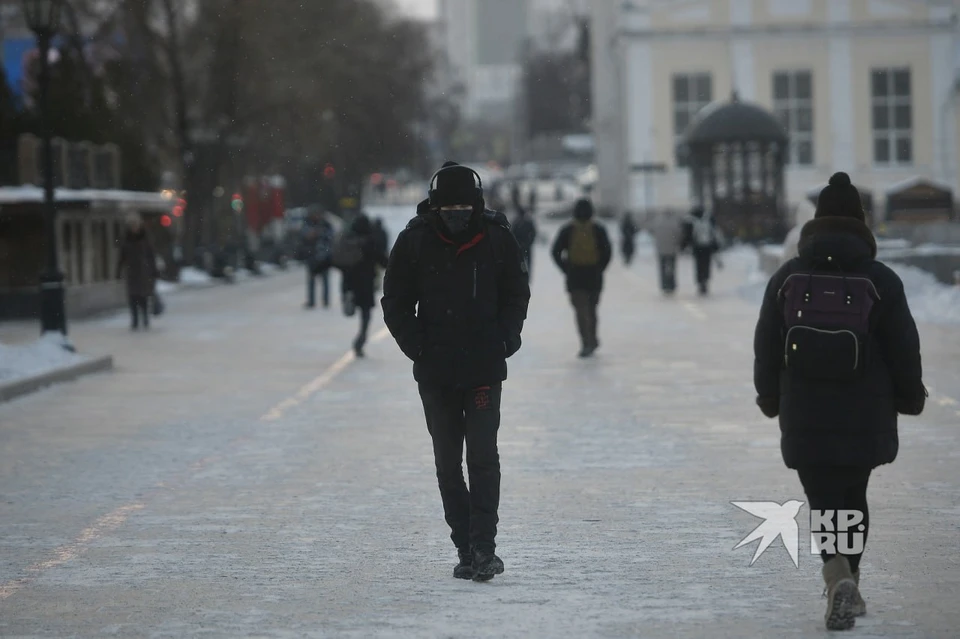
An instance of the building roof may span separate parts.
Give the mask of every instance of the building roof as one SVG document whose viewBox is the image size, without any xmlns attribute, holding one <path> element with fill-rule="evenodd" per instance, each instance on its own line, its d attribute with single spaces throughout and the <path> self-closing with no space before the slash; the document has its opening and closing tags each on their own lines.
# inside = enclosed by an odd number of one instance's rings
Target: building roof
<svg viewBox="0 0 960 639">
<path fill-rule="evenodd" d="M 774 142 L 785 144 L 788 140 L 787 131 L 774 115 L 759 105 L 741 102 L 735 93 L 730 102 L 715 102 L 701 110 L 684 134 L 684 143 L 689 146 L 706 146 L 718 143 L 731 142 Z"/>
</svg>

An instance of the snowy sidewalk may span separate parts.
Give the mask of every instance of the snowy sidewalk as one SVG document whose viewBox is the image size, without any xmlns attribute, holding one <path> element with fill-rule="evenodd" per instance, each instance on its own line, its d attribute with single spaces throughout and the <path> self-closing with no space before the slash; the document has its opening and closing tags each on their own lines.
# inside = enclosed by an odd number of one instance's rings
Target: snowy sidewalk
<svg viewBox="0 0 960 639">
<path fill-rule="evenodd" d="M 753 403 L 751 345 L 757 309 L 740 295 L 748 260 L 731 256 L 710 299 L 694 298 L 690 263 L 681 262 L 679 297 L 663 300 L 656 291 L 652 257 L 644 253 L 630 271 L 614 266 L 601 309 L 601 351 L 595 360 L 578 361 L 573 319 L 559 277 L 541 246 L 534 265 L 534 296 L 522 351 L 510 363 L 500 436 L 503 478 L 499 545 L 507 573 L 485 585 L 452 579 L 455 557 L 442 516 L 430 445 L 409 364 L 382 331 L 363 362 L 341 357 L 356 323 L 334 315 L 298 310 L 303 282 L 291 276 L 209 298 L 190 297 L 164 330 L 124 349 L 127 373 L 110 382 L 94 379 L 51 391 L 58 402 L 20 401 L 0 408 L 6 443 L 0 451 L 0 619 L 1 636 L 526 637 L 824 637 L 819 559 L 802 552 L 797 570 L 779 541 L 750 568 L 753 547 L 732 550 L 759 522 L 730 501 L 804 499 L 795 475 L 782 466 L 776 422 L 763 419 Z M 923 418 L 902 420 L 900 460 L 876 472 L 870 492 L 873 528 L 863 565 L 863 590 L 870 613 L 849 637 L 954 637 L 959 624 L 960 436 L 955 398 L 960 397 L 955 334 L 923 329 L 925 360 L 935 394 Z"/>
</svg>

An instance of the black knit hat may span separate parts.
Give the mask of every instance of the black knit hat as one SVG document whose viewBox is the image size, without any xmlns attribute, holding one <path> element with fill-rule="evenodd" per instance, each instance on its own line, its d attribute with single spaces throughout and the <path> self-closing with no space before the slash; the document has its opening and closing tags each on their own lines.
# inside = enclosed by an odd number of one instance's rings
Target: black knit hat
<svg viewBox="0 0 960 639">
<path fill-rule="evenodd" d="M 434 189 L 431 193 L 431 206 L 476 205 L 478 198 L 478 187 L 474 173 L 469 168 L 462 166 L 455 162 L 447 161 L 437 175 Z"/>
<path fill-rule="evenodd" d="M 582 220 L 586 220 L 591 219 L 594 215 L 594 208 L 591 201 L 586 198 L 581 198 L 575 203 L 573 215 L 575 219 Z"/>
<path fill-rule="evenodd" d="M 830 179 L 828 185 L 820 193 L 816 207 L 815 218 L 828 217 L 849 217 L 865 222 L 865 216 L 859 191 L 852 185 L 849 175 L 843 172 L 837 172 Z"/>
</svg>

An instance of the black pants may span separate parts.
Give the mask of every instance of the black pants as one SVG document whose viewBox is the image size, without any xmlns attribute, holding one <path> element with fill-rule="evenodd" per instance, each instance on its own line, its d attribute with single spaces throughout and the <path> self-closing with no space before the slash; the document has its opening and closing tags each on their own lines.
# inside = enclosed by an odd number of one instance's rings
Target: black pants
<svg viewBox="0 0 960 639">
<path fill-rule="evenodd" d="M 584 348 L 598 347 L 598 307 L 600 299 L 599 291 L 575 290 L 570 293 L 571 301 L 575 311 L 577 325 L 581 340 Z"/>
<path fill-rule="evenodd" d="M 660 283 L 662 292 L 672 292 L 676 290 L 676 255 L 660 255 L 659 258 Z"/>
<path fill-rule="evenodd" d="M 359 307 L 357 308 L 360 319 L 360 325 L 359 332 L 354 344 L 355 349 L 362 349 L 366 343 L 369 326 L 371 320 L 372 308 L 370 307 Z"/>
<path fill-rule="evenodd" d="M 451 529 L 451 538 L 457 548 L 465 551 L 475 547 L 491 552 L 495 549 L 501 476 L 497 440 L 500 418 L 501 384 L 465 391 L 420 384 L 420 391 L 428 430 L 432 438 L 437 476 L 446 521 Z M 464 442 L 466 442 L 466 457 L 469 480 L 469 491 L 464 480 L 462 465 Z"/>
<path fill-rule="evenodd" d="M 693 252 L 696 268 L 696 280 L 701 292 L 706 292 L 708 283 L 710 279 L 713 250 L 710 248 L 698 248 L 694 247 Z"/>
<path fill-rule="evenodd" d="M 139 318 L 142 316 L 144 327 L 149 327 L 149 321 L 148 296 L 129 296 L 129 306 L 131 313 L 131 326 L 135 329 L 139 327 L 140 323 Z"/>
<path fill-rule="evenodd" d="M 833 530 L 837 529 L 837 510 L 858 510 L 863 513 L 862 530 L 863 536 L 865 544 L 869 525 L 869 516 L 866 494 L 871 469 L 835 467 L 813 467 L 798 469 L 799 478 L 809 502 L 810 510 L 833 510 Z M 862 553 L 846 555 L 853 571 L 858 570 Z M 836 555 L 825 551 L 820 553 L 824 563 Z M 842 544 L 838 538 L 837 547 L 853 548 L 851 539 Z"/>
<path fill-rule="evenodd" d="M 311 307 L 315 306 L 316 300 L 316 278 L 320 277 L 322 281 L 322 299 L 324 308 L 329 306 L 329 268 L 324 268 L 319 270 L 315 267 L 309 265 L 306 267 L 307 277 L 307 306 Z"/>
</svg>

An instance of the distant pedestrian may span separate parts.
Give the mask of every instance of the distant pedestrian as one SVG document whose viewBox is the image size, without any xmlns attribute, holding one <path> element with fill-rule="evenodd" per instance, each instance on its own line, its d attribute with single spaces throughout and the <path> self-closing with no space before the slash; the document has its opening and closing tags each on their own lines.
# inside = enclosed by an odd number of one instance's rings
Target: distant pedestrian
<svg viewBox="0 0 960 639">
<path fill-rule="evenodd" d="M 158 275 L 155 252 L 149 239 L 142 218 L 138 215 L 132 215 L 127 218 L 127 227 L 120 249 L 117 270 L 117 278 L 125 278 L 129 306 L 131 314 L 131 329 L 135 331 L 139 329 L 141 321 L 145 329 L 149 329 L 150 319 L 149 300 L 155 293 L 156 280 Z"/>
<path fill-rule="evenodd" d="M 535 223 L 524 207 L 517 208 L 517 217 L 511 229 L 521 249 L 523 257 L 526 263 L 528 272 L 528 276 L 532 281 L 532 262 L 533 248 L 537 238 L 537 228 Z"/>
<path fill-rule="evenodd" d="M 334 238 L 334 231 L 332 226 L 320 212 L 314 211 L 308 215 L 301 231 L 301 247 L 300 254 L 303 256 L 307 279 L 307 299 L 304 308 L 313 309 L 316 304 L 316 277 L 320 278 L 322 282 L 322 301 L 324 309 L 329 307 L 330 294 L 329 273 L 331 266 L 332 253 Z"/>
<path fill-rule="evenodd" d="M 378 217 L 373 220 L 373 226 L 372 231 L 374 239 L 377 245 L 378 250 L 385 254 L 389 251 L 389 237 L 384 225 L 384 221 L 382 217 Z"/>
<path fill-rule="evenodd" d="M 534 179 L 530 184 L 528 196 L 528 211 L 530 215 L 536 215 L 537 199 L 537 194 L 538 182 Z"/>
<path fill-rule="evenodd" d="M 709 282 L 711 275 L 711 266 L 715 255 L 721 247 L 721 236 L 714 217 L 702 207 L 698 206 L 692 210 L 684 225 L 684 233 L 682 245 L 684 249 L 688 247 L 692 248 L 695 265 L 696 281 L 700 295 L 705 296 L 709 291 Z"/>
<path fill-rule="evenodd" d="M 681 223 L 674 214 L 668 211 L 661 212 L 653 225 L 653 235 L 657 253 L 660 284 L 661 290 L 668 295 L 676 291 L 676 272 L 677 256 L 681 249 L 682 235 Z"/>
<path fill-rule="evenodd" d="M 420 203 L 417 215 L 397 238 L 386 272 L 382 304 L 385 322 L 401 349 L 413 362 L 432 445 L 444 513 L 460 558 L 453 577 L 485 581 L 504 571 L 503 562 L 495 555 L 501 477 L 497 443 L 502 385 L 507 376 L 506 360 L 519 350 L 530 293 L 520 249 L 503 214 L 486 211 L 480 177 L 466 167 L 448 161 L 432 180 L 428 199 Z M 469 488 L 464 480 L 462 466 L 465 441 Z"/>
<path fill-rule="evenodd" d="M 623 258 L 625 265 L 629 266 L 632 262 L 636 248 L 636 236 L 638 229 L 630 212 L 625 212 L 622 218 L 620 226 L 621 236 L 621 249 Z"/>
<path fill-rule="evenodd" d="M 353 347 L 356 357 L 363 357 L 372 310 L 375 304 L 374 300 L 378 267 L 387 268 L 387 258 L 383 241 L 377 235 L 375 226 L 366 215 L 360 214 L 351 224 L 351 232 L 358 241 L 361 252 L 361 259 L 342 274 L 346 287 L 352 295 L 352 301 L 361 318 L 359 332 L 353 343 Z"/>
<path fill-rule="evenodd" d="M 608 234 L 603 226 L 593 221 L 594 211 L 592 203 L 587 199 L 581 199 L 575 204 L 574 221 L 564 226 L 560 231 L 553 246 L 552 254 L 556 263 L 566 276 L 566 284 L 575 313 L 582 344 L 580 357 L 590 357 L 599 348 L 598 331 L 598 308 L 603 287 L 603 275 L 612 258 L 612 249 Z"/>
<path fill-rule="evenodd" d="M 837 532 L 838 511 L 851 511 L 853 517 L 862 516 L 852 533 L 841 534 L 830 547 L 820 547 L 828 599 L 825 620 L 828 630 L 852 629 L 856 617 L 866 613 L 866 605 L 859 591 L 862 550 L 870 526 L 866 491 L 872 469 L 894 461 L 898 452 L 898 415 L 920 415 L 928 392 L 923 385 L 919 336 L 899 276 L 876 258 L 878 244 L 867 226 L 859 193 L 845 173 L 836 173 L 819 195 L 815 217 L 802 228 L 798 256 L 789 260 L 769 280 L 755 332 L 754 379 L 759 409 L 769 418 L 779 417 L 782 456 L 787 467 L 797 471 L 811 509 L 811 520 L 830 521 Z"/>
</svg>

